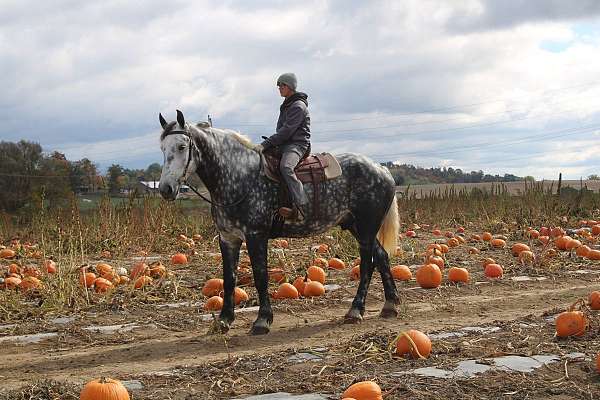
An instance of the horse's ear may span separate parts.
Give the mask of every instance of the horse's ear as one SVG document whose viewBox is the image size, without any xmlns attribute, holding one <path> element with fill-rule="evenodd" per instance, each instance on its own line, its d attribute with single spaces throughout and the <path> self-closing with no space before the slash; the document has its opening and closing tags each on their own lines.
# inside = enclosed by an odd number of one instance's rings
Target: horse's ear
<svg viewBox="0 0 600 400">
<path fill-rule="evenodd" d="M 160 112 L 159 114 L 159 121 L 163 129 L 166 127 L 167 123 L 165 119 L 164 118 Z"/>
<path fill-rule="evenodd" d="M 177 112 L 177 120 L 179 124 L 182 128 L 185 127 L 185 120 L 183 114 L 180 110 L 176 110 Z"/>
</svg>

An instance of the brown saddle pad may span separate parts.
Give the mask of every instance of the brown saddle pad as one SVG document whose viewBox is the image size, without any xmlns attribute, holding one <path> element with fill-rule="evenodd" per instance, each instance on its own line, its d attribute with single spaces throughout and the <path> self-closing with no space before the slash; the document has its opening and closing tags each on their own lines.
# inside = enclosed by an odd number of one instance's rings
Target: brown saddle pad
<svg viewBox="0 0 600 400">
<path fill-rule="evenodd" d="M 320 153 L 318 154 L 312 154 L 302 159 L 295 169 L 296 175 L 301 182 L 306 183 L 316 183 L 338 177 L 342 173 L 340 165 L 337 159 L 331 153 Z M 266 176 L 270 179 L 277 182 L 281 181 L 281 176 L 279 168 L 280 158 L 269 154 L 264 154 L 264 160 Z"/>
</svg>

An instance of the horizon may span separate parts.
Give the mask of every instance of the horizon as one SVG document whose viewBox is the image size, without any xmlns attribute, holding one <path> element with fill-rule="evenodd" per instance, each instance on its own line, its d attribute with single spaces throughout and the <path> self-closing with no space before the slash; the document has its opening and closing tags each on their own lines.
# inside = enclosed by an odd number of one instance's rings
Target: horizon
<svg viewBox="0 0 600 400">
<path fill-rule="evenodd" d="M 537 180 L 555 180 L 561 171 L 565 180 L 575 180 L 599 173 L 600 113 L 596 105 L 600 96 L 600 57 L 600 2 L 585 0 L 575 4 L 537 0 L 505 2 L 489 0 L 470 0 L 457 5 L 438 1 L 397 3 L 385 1 L 314 1 L 296 5 L 267 0 L 249 3 L 181 0 L 166 11 L 158 0 L 146 0 L 140 5 L 107 3 L 81 3 L 64 0 L 41 4 L 30 1 L 8 2 L 0 16 L 0 56 L 3 61 L 0 140 L 39 142 L 45 152 L 59 151 L 72 161 L 88 158 L 104 171 L 114 163 L 128 169 L 142 169 L 155 162 L 161 164 L 159 112 L 172 121 L 178 108 L 183 111 L 188 121 L 204 121 L 210 115 L 216 127 L 235 129 L 260 143 L 260 136 L 273 134 L 281 101 L 274 82 L 280 73 L 294 71 L 298 77 L 300 91 L 308 92 L 313 152 L 360 152 L 379 162 L 409 164 L 425 168 L 446 167 L 495 175 L 533 176 Z M 186 29 L 172 29 L 173 21 Z"/>
</svg>

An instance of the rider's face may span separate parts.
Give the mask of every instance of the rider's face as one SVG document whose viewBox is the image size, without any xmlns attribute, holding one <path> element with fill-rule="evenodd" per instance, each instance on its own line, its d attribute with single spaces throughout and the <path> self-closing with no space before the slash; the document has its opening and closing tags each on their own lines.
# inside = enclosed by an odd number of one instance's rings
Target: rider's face
<svg viewBox="0 0 600 400">
<path fill-rule="evenodd" d="M 278 83 L 278 87 L 279 91 L 281 97 L 285 97 L 286 98 L 292 95 L 293 93 L 292 89 L 287 86 L 287 85 L 280 83 Z"/>
</svg>

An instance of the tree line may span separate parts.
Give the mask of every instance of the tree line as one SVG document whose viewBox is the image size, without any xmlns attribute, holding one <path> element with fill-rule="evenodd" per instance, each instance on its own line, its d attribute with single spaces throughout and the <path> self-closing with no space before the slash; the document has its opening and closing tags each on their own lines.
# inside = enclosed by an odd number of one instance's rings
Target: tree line
<svg viewBox="0 0 600 400">
<path fill-rule="evenodd" d="M 45 153 L 38 143 L 23 140 L 18 142 L 10 142 L 0 141 L 0 200 L 0 210 L 11 212 L 26 208 L 32 208 L 43 200 L 48 207 L 61 206 L 74 194 L 83 193 L 91 193 L 103 191 L 116 194 L 125 189 L 132 190 L 140 180 L 159 180 L 162 166 L 156 162 L 144 169 L 128 169 L 116 164 L 111 165 L 104 176 L 100 173 L 97 165 L 87 158 L 74 161 L 69 160 L 60 152 Z"/>
<path fill-rule="evenodd" d="M 48 206 L 58 206 L 67 201 L 73 194 L 101 192 L 107 192 L 114 195 L 126 191 L 134 191 L 139 181 L 159 181 L 162 167 L 154 162 L 144 169 L 129 169 L 117 164 L 112 164 L 104 175 L 100 173 L 97 165 L 87 158 L 70 162 L 61 152 L 44 153 L 40 144 L 23 140 L 16 143 L 0 141 L 0 206 L 0 210 L 14 211 L 30 206 L 43 199 Z M 440 183 L 506 182 L 524 180 L 533 180 L 533 177 L 519 177 L 511 174 L 497 175 L 484 174 L 482 170 L 467 172 L 450 167 L 423 168 L 407 164 L 400 165 L 390 162 L 385 162 L 381 164 L 389 169 L 397 185 Z M 587 179 L 599 179 L 597 175 L 592 175 Z"/>
<path fill-rule="evenodd" d="M 534 180 L 532 176 L 522 177 L 516 176 L 512 174 L 496 175 L 485 174 L 482 170 L 477 171 L 465 172 L 458 168 L 446 167 L 439 167 L 425 168 L 407 164 L 398 165 L 391 162 L 380 163 L 387 167 L 390 171 L 397 185 L 433 184 L 438 183 L 469 183 L 492 182 L 509 182 L 525 180 Z"/>
</svg>

